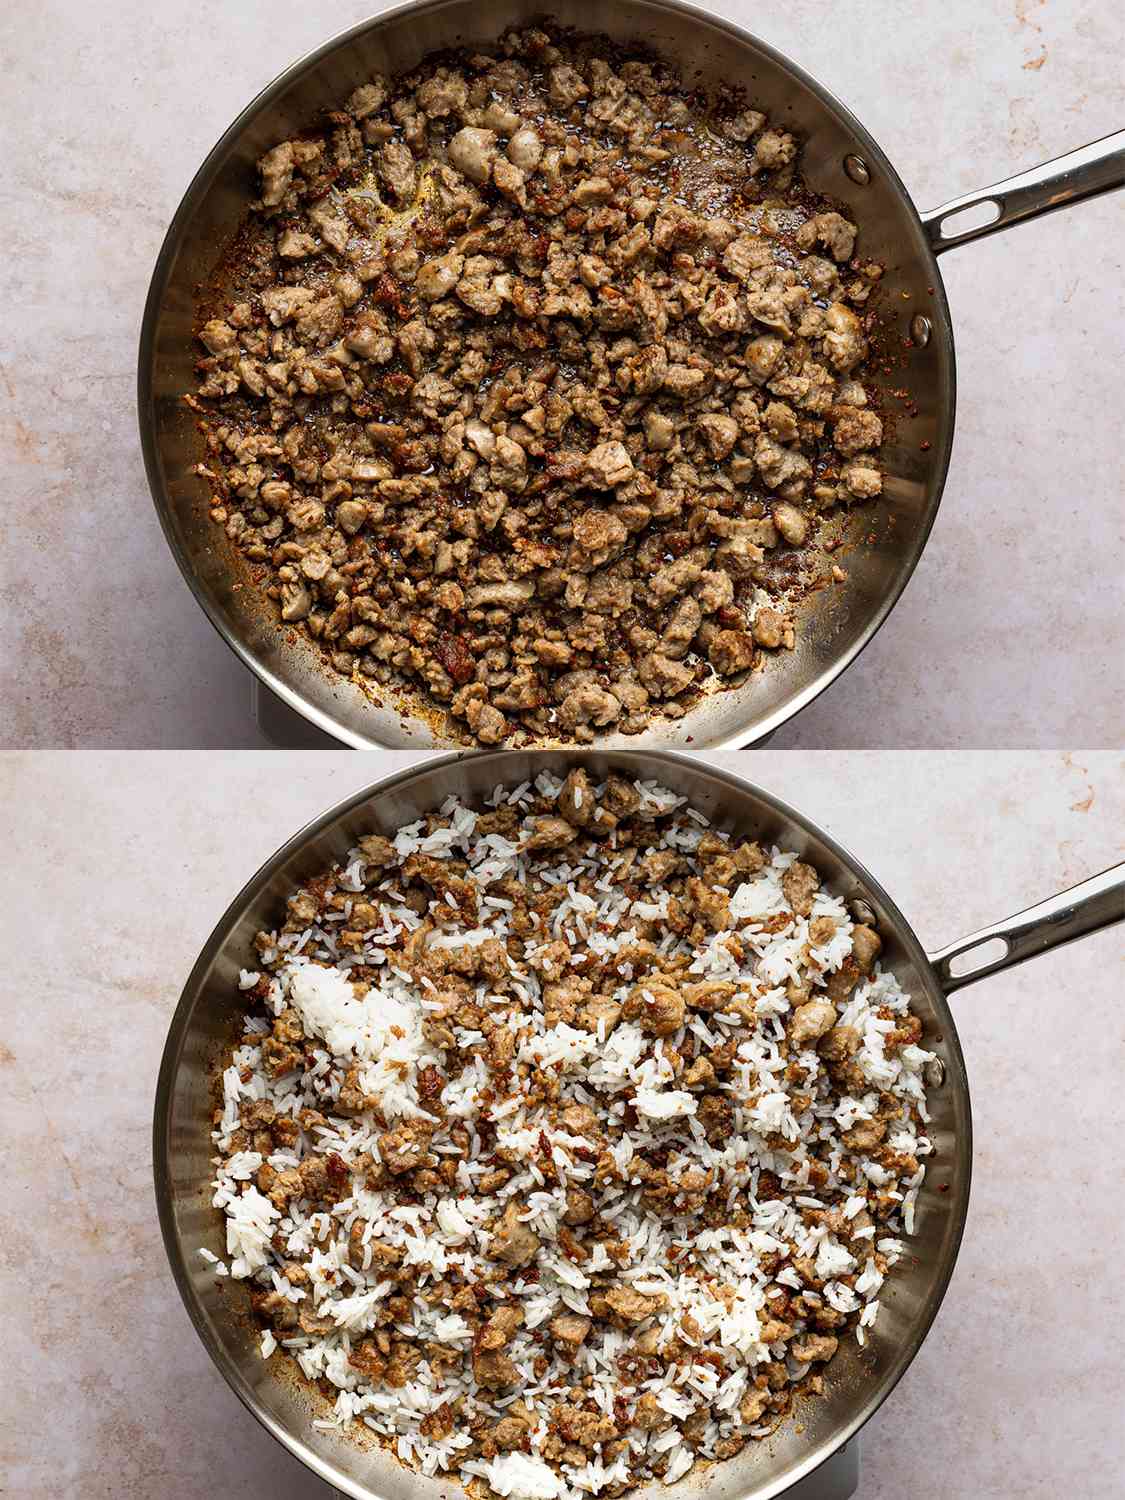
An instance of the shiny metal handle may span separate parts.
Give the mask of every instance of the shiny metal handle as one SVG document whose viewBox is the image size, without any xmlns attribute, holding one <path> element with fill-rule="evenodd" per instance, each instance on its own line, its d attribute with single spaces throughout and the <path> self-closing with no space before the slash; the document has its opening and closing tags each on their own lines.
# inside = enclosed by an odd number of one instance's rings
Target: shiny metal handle
<svg viewBox="0 0 1125 1500">
<path fill-rule="evenodd" d="M 1019 964 L 1035 956 L 1125 920 L 1125 864 L 1119 864 L 1004 921 L 982 929 L 928 956 L 939 984 L 947 995 L 976 980 Z"/>
<path fill-rule="evenodd" d="M 1013 225 L 1125 186 L 1125 129 L 982 190 L 953 199 L 933 211 L 920 216 L 935 254 L 997 232 Z M 986 223 L 958 230 L 954 224 L 946 234 L 944 222 L 964 211 L 986 203 L 996 206 L 996 216 Z"/>
</svg>

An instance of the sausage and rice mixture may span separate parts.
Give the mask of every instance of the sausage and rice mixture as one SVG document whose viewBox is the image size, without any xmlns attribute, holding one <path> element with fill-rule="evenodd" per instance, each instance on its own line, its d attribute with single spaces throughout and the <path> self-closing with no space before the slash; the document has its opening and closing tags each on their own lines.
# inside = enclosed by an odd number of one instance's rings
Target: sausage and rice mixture
<svg viewBox="0 0 1125 1500">
<path fill-rule="evenodd" d="M 264 1358 L 291 1358 L 334 1404 L 320 1425 L 366 1424 L 409 1465 L 506 1496 L 617 1495 L 654 1476 L 673 1484 L 700 1461 L 728 1458 L 778 1426 L 800 1392 L 816 1392 L 841 1339 L 866 1340 L 885 1279 L 904 1252 L 928 1153 L 921 1025 L 892 974 L 880 971 L 880 936 L 791 853 L 723 835 L 672 792 L 612 775 L 600 786 L 577 768 L 562 781 L 546 773 L 473 809 L 454 800 L 390 838 L 374 834 L 291 897 L 283 924 L 257 936 L 257 969 L 240 976 L 247 1019 L 221 1079 L 214 1202 L 225 1216 L 227 1261 L 201 1250 L 218 1274 L 248 1280 Z"/>
<path fill-rule="evenodd" d="M 212 515 L 250 562 L 281 618 L 319 642 L 331 667 L 372 693 L 407 690 L 450 719 L 443 731 L 489 744 L 592 739 L 597 731 L 643 732 L 656 714 L 681 718 L 704 691 L 733 682 L 794 641 L 793 600 L 841 574 L 811 550 L 824 512 L 880 494 L 883 428 L 862 384 L 869 353 L 865 308 L 881 269 L 855 257 L 856 225 L 803 188 L 795 138 L 731 91 L 713 96 L 688 89 L 670 68 L 598 41 L 529 30 L 506 36 L 495 51 L 446 53 L 403 78 L 366 81 L 312 133 L 279 143 L 260 160 L 260 192 L 209 293 L 197 392 L 187 398 L 205 434 Z"/>
</svg>

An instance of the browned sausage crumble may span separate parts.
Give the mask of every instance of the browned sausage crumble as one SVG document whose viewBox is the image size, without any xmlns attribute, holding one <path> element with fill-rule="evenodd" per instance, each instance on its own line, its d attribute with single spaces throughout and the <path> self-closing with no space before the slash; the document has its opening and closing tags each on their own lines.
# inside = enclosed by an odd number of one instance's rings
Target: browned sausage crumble
<svg viewBox="0 0 1125 1500">
<path fill-rule="evenodd" d="M 765 653 L 794 646 L 791 601 L 823 512 L 879 494 L 882 424 L 860 383 L 868 350 L 861 313 L 880 271 L 854 259 L 856 226 L 807 192 L 798 175 L 798 142 L 733 93 L 692 93 L 664 63 L 537 29 L 507 35 L 493 53 L 448 53 L 401 79 L 366 82 L 313 134 L 281 142 L 260 160 L 260 194 L 220 276 L 224 313 L 204 322 L 196 409 L 206 436 L 212 515 L 251 562 L 281 615 L 322 645 L 333 669 L 368 688 L 419 691 L 484 743 L 591 739 L 601 730 L 641 733 L 656 714 L 680 718 L 710 685 L 742 681 Z"/>
</svg>

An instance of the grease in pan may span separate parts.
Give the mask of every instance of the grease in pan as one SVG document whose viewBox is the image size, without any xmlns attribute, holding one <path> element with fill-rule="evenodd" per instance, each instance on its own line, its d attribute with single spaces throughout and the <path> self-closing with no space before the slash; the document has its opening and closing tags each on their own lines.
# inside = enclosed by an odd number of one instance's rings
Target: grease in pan
<svg viewBox="0 0 1125 1500">
<path fill-rule="evenodd" d="M 446 720 L 446 733 L 489 743 L 593 739 L 597 732 L 645 733 L 655 716 L 679 719 L 704 695 L 738 684 L 796 643 L 796 601 L 843 575 L 820 547 L 827 515 L 881 493 L 883 424 L 864 385 L 870 353 L 866 327 L 882 267 L 856 255 L 856 226 L 803 187 L 795 137 L 730 88 L 694 92 L 661 62 L 606 41 L 511 32 L 490 56 L 474 48 L 430 59 L 405 79 L 364 83 L 315 133 L 276 144 L 260 161 L 260 201 L 223 261 L 199 336 L 207 350 L 193 403 L 207 441 L 212 516 L 247 558 L 282 619 L 323 647 L 324 667 L 375 693 L 410 689 Z"/>
</svg>

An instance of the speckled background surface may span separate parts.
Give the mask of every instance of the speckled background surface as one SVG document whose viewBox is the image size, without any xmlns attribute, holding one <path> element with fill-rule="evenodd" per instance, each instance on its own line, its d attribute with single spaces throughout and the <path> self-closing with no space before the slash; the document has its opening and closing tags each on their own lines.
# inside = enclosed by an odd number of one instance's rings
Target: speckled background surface
<svg viewBox="0 0 1125 1500">
<path fill-rule="evenodd" d="M 0 516 L 0 583 L 6 596 L 0 741 L 15 746 L 256 746 L 262 743 L 249 709 L 248 678 L 199 612 L 163 544 L 142 473 L 133 406 L 135 348 L 146 285 L 168 220 L 204 154 L 250 97 L 293 58 L 378 7 L 366 0 L 311 7 L 296 0 L 161 0 L 7 0 L 0 13 L 5 79 L 0 105 L 6 147 L 0 206 L 5 225 L 0 336 L 0 449 L 7 501 Z M 1125 359 L 1124 197 L 1117 195 L 953 253 L 943 261 L 959 345 L 960 418 L 946 497 L 925 557 L 888 625 L 856 666 L 777 739 L 808 747 L 1125 744 L 1125 696 L 1114 648 L 1125 635 L 1125 594 L 1119 589 L 1122 509 L 1119 372 Z M 741 0 L 714 5 L 790 54 L 852 106 L 882 144 L 924 209 L 1120 128 L 1125 118 L 1119 0 L 860 0 L 843 10 L 822 0 L 796 0 L 765 10 Z"/>
<path fill-rule="evenodd" d="M 324 1500 L 328 1493 L 258 1427 L 212 1368 L 177 1297 L 158 1236 L 150 1177 L 150 1110 L 160 1052 L 181 983 L 232 893 L 285 838 L 328 805 L 411 759 L 402 755 L 11 755 L 0 758 L 0 784 L 11 884 L 0 914 L 7 963 L 0 1018 L 0 1281 L 6 1375 L 0 1381 L 0 1492 L 24 1500 L 212 1500 Z M 1122 927 L 967 989 L 953 1001 L 973 1089 L 976 1141 L 973 1198 L 962 1252 L 943 1308 L 913 1367 L 862 1436 L 862 1500 L 1118 1499 L 1125 1490 L 1123 1295 L 1118 1265 L 1122 1223 L 1119 1163 L 1109 1145 L 1125 1132 L 1125 1026 Z M 756 779 L 824 825 L 880 877 L 930 949 L 996 921 L 1125 857 L 1125 758 L 1118 754 L 764 754 L 752 762 Z M 1056 1039 L 1063 1040 L 1074 1061 L 1061 1068 Z"/>
</svg>

